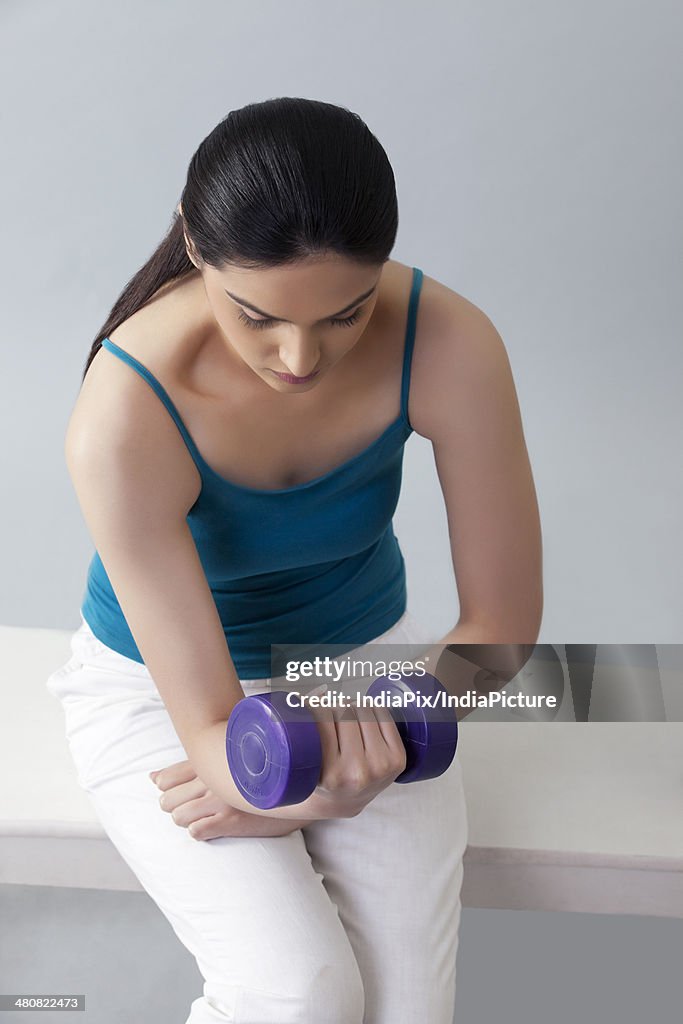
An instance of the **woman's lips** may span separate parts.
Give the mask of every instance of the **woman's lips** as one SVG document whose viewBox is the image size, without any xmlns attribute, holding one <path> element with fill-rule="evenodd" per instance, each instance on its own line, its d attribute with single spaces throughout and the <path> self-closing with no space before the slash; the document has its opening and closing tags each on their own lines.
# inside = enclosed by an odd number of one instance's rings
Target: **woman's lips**
<svg viewBox="0 0 683 1024">
<path fill-rule="evenodd" d="M 317 375 L 319 371 L 317 371 L 305 377 L 300 378 L 289 374 L 281 373 L 277 371 L 272 371 L 281 379 L 290 383 L 302 383 L 312 379 Z"/>
</svg>

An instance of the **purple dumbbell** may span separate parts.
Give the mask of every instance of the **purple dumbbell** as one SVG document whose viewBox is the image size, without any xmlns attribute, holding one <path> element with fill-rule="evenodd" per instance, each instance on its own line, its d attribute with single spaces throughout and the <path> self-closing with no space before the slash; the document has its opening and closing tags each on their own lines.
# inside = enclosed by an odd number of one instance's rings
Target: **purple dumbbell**
<svg viewBox="0 0 683 1024">
<path fill-rule="evenodd" d="M 248 802 L 261 809 L 300 803 L 311 795 L 319 781 L 322 761 L 322 749 L 317 721 L 306 706 L 289 706 L 286 701 L 288 690 L 246 696 L 233 707 L 226 728 L 226 750 L 229 767 L 237 788 Z M 371 684 L 366 693 L 376 698 L 382 693 L 387 694 L 388 709 L 395 721 L 406 751 L 406 767 L 394 781 L 404 783 L 434 778 L 444 773 L 452 762 L 457 747 L 458 727 L 455 711 L 441 703 L 445 688 L 433 675 L 403 676 L 397 681 L 382 675 Z M 393 699 L 398 706 L 390 706 Z"/>
</svg>

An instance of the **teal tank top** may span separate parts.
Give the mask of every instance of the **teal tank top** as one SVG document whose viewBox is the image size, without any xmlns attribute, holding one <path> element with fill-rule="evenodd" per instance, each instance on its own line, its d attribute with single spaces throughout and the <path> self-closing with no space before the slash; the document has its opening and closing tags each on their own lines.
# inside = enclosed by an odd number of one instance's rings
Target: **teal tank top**
<svg viewBox="0 0 683 1024">
<path fill-rule="evenodd" d="M 219 614 L 229 651 L 240 680 L 262 679 L 271 677 L 271 644 L 336 644 L 335 656 L 374 639 L 391 628 L 406 611 L 406 576 L 403 556 L 393 529 L 393 517 L 400 493 L 404 446 L 413 429 L 408 420 L 409 381 L 418 305 L 423 273 L 414 267 L 403 357 L 400 414 L 369 447 L 331 471 L 302 484 L 276 490 L 262 490 L 238 485 L 219 475 L 203 459 L 166 390 L 145 366 L 106 337 L 102 346 L 127 363 L 150 384 L 174 420 L 201 475 L 201 492 L 186 517 Z M 133 660 L 144 663 L 99 555 L 96 550 L 89 566 L 81 614 L 101 643 Z"/>
</svg>

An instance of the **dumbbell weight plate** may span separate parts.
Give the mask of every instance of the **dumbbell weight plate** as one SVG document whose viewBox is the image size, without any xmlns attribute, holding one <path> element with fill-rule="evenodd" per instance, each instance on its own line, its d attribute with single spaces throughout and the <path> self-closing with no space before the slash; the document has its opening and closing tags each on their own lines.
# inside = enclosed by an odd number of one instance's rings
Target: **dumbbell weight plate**
<svg viewBox="0 0 683 1024">
<path fill-rule="evenodd" d="M 314 717 L 306 707 L 287 705 L 286 700 L 289 691 L 272 691 L 267 693 L 250 695 L 235 703 L 229 718 L 226 731 L 226 754 L 231 774 L 239 791 L 249 803 L 262 810 L 301 802 L 311 795 L 319 781 L 322 758 L 322 750 L 318 725 Z"/>
<path fill-rule="evenodd" d="M 444 773 L 450 765 L 455 755 L 458 739 L 458 723 L 454 710 L 441 702 L 440 694 L 448 693 L 443 686 L 433 675 L 426 674 L 422 676 L 401 676 L 401 680 L 392 680 L 385 676 L 379 677 L 368 687 L 367 694 L 376 697 L 383 693 L 387 693 L 387 708 L 394 719 L 406 750 L 407 759 L 406 768 L 394 781 L 400 783 L 419 781 L 436 777 Z M 418 698 L 414 703 L 405 699 L 411 691 L 419 698 L 437 698 L 436 707 L 421 706 Z M 392 707 L 391 700 L 397 703 Z"/>
</svg>

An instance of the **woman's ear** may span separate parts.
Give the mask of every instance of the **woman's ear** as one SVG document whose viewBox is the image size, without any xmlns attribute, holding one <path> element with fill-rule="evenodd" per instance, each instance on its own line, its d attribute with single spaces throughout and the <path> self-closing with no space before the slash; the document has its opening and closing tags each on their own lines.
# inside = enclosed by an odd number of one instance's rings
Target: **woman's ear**
<svg viewBox="0 0 683 1024">
<path fill-rule="evenodd" d="M 195 267 L 196 269 L 200 269 L 200 262 L 199 258 L 195 252 L 193 247 L 188 238 L 184 228 L 183 229 L 183 235 L 188 257 Z M 175 211 L 182 217 L 182 206 L 180 202 Z"/>
<path fill-rule="evenodd" d="M 194 253 L 193 248 L 188 239 L 186 234 L 184 234 L 185 245 L 187 254 L 190 261 L 195 267 L 196 269 L 200 270 L 200 261 L 197 255 Z"/>
</svg>

